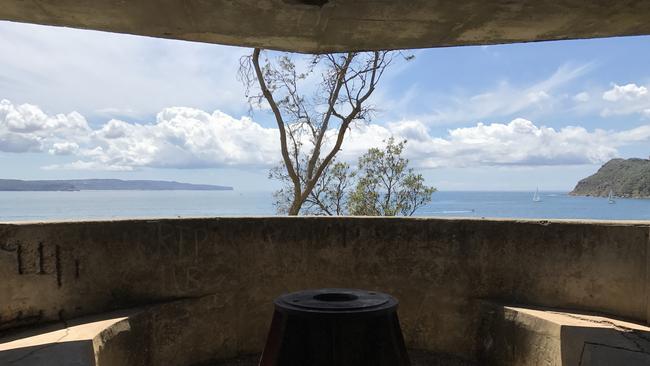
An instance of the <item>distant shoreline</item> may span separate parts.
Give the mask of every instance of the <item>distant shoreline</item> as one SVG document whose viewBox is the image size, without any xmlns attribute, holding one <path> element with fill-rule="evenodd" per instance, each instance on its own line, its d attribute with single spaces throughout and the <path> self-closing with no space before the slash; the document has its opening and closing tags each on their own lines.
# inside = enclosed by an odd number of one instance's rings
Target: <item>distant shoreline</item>
<svg viewBox="0 0 650 366">
<path fill-rule="evenodd" d="M 9 193 L 13 192 L 17 193 L 22 192 L 53 192 L 66 193 L 89 192 L 166 192 L 164 191 L 171 192 L 234 192 L 234 189 L 186 189 L 181 189 L 89 189 L 67 190 L 4 190 L 0 189 L 0 193 Z"/>
<path fill-rule="evenodd" d="M 41 192 L 45 191 L 60 192 L 85 191 L 117 191 L 121 190 L 140 191 L 170 191 L 179 190 L 202 191 L 231 191 L 235 188 L 228 186 L 183 183 L 172 181 L 142 180 L 97 179 L 52 180 L 32 180 L 0 179 L 0 191 L 11 192 Z"/>
</svg>

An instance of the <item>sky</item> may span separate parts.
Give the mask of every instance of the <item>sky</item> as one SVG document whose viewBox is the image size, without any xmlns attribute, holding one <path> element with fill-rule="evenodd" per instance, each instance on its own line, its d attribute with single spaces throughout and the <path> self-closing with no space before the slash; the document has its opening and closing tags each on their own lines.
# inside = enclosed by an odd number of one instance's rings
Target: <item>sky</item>
<svg viewBox="0 0 650 366">
<path fill-rule="evenodd" d="M 251 49 L 0 21 L 0 178 L 33 179 L 115 178 L 124 179 L 157 179 L 232 186 L 240 190 L 273 190 L 279 184 L 267 178 L 269 168 L 280 161 L 278 134 L 269 110 L 250 110 L 237 72 L 240 57 L 251 53 Z M 650 157 L 650 37 L 625 37 L 619 38 L 412 50 L 415 59 L 396 63 L 389 69 L 369 102 L 378 110 L 370 123 L 357 125 L 348 133 L 339 158 L 352 163 L 370 147 L 380 147 L 388 137 L 408 140 L 405 153 L 414 168 L 439 190 L 517 190 L 568 191 L 610 158 Z"/>
</svg>

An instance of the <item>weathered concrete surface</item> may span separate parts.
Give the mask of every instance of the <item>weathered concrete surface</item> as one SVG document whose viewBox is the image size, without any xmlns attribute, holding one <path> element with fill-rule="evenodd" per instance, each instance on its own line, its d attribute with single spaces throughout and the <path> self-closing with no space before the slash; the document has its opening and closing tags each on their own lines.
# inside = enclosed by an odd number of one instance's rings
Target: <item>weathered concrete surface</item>
<svg viewBox="0 0 650 366">
<path fill-rule="evenodd" d="M 590 314 L 567 312 L 548 309 L 536 309 L 490 304 L 484 306 L 486 316 L 482 319 L 481 358 L 482 363 L 493 365 L 532 366 L 543 365 L 556 366 L 580 366 L 613 365 L 642 366 L 650 364 L 650 327 L 622 320 Z"/>
<path fill-rule="evenodd" d="M 235 321 L 219 306 L 220 302 L 214 294 L 204 297 L 180 300 L 85 317 L 9 333 L 0 339 L 0 365 L 34 366 L 38 365 L 57 366 L 79 365 L 102 366 L 187 365 L 204 363 L 210 360 L 231 358 L 239 354 L 237 347 L 238 339 L 222 336 L 237 333 L 233 326 Z"/>
<path fill-rule="evenodd" d="M 235 346 L 238 340 L 230 339 L 231 347 L 219 337 L 225 324 L 218 308 L 210 306 L 216 304 L 214 296 L 207 296 L 202 298 L 182 300 L 91 316 L 82 317 L 71 320 L 14 332 L 0 338 L 0 365 L 33 366 L 139 366 L 150 365 L 237 366 L 257 365 L 261 354 L 255 354 L 233 357 L 239 354 Z M 420 350 L 408 350 L 413 366 L 473 366 L 471 362 L 451 355 L 434 353 Z"/>
<path fill-rule="evenodd" d="M 164 342 L 172 366 L 191 363 L 178 344 L 206 345 L 196 362 L 215 356 L 214 348 L 224 357 L 261 351 L 272 314 L 272 299 L 283 292 L 320 287 L 345 287 L 375 289 L 393 294 L 400 300 L 400 319 L 408 347 L 473 359 L 477 350 L 481 300 L 601 312 L 640 321 L 648 320 L 648 252 L 650 223 L 602 223 L 455 219 L 339 218 L 230 218 L 0 225 L 0 330 L 184 298 L 210 298 L 191 308 L 180 308 L 159 320 L 171 335 L 187 323 L 204 330 L 186 333 L 184 341 Z"/>
<path fill-rule="evenodd" d="M 104 0 L 85 1 L 71 0 L 3 0 L 0 9 L 0 19 L 187 40 L 244 46 L 253 46 L 302 52 L 410 48 L 502 43 L 650 34 L 650 1 L 620 0 L 593 1 L 589 0 L 524 0 L 520 1 L 498 0 L 473 0 L 460 2 L 435 0 L 393 1 L 383 0 L 243 0 L 237 1 L 215 0 L 142 0 L 138 1 Z"/>
<path fill-rule="evenodd" d="M 68 365 L 95 366 L 96 357 L 103 345 L 110 341 L 113 337 L 130 330 L 127 314 L 116 314 L 99 318 L 81 319 L 72 324 L 60 323 L 41 328 L 14 334 L 5 338 L 0 338 L 0 365 L 37 365 L 64 366 Z"/>
</svg>

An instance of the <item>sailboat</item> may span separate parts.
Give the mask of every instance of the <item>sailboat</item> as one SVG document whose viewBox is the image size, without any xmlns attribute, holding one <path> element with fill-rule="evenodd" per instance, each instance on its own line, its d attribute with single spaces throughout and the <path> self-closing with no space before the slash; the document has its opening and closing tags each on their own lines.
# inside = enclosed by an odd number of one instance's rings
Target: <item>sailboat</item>
<svg viewBox="0 0 650 366">
<path fill-rule="evenodd" d="M 617 202 L 614 199 L 613 195 L 613 191 L 610 189 L 608 197 L 608 203 L 610 204 L 614 204 Z"/>
<path fill-rule="evenodd" d="M 538 188 L 537 188 L 533 196 L 533 202 L 541 202 L 541 197 L 540 197 Z"/>
</svg>

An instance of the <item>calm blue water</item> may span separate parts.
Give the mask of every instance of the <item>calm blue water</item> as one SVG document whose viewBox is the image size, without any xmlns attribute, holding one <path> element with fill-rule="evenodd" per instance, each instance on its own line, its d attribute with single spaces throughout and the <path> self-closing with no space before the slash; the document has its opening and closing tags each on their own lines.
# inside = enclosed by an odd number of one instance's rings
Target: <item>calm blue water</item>
<svg viewBox="0 0 650 366">
<path fill-rule="evenodd" d="M 435 192 L 433 202 L 417 211 L 419 216 L 448 216 L 455 217 L 459 216 L 513 218 L 539 218 L 580 219 L 629 220 L 650 220 L 650 199 L 616 199 L 616 204 L 609 204 L 607 198 L 582 197 L 568 196 L 566 192 L 540 192 L 541 202 L 532 202 L 533 192 Z"/>
<path fill-rule="evenodd" d="M 188 217 L 211 216 L 257 216 L 274 215 L 271 192 L 205 191 L 82 191 L 78 192 L 0 192 L 0 221 L 105 219 L 135 217 Z M 572 197 L 560 192 L 540 192 L 543 202 L 532 202 L 532 192 L 436 192 L 431 203 L 417 212 L 418 216 L 530 218 L 595 219 L 634 220 L 650 220 L 650 199 L 617 199 L 615 204 L 608 204 L 607 198 Z"/>
</svg>

